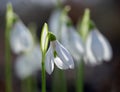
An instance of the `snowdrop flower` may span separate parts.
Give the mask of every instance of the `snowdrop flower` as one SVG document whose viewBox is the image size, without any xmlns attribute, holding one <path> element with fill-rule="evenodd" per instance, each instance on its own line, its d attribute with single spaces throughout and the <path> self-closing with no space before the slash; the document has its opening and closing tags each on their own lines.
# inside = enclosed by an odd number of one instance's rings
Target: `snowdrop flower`
<svg viewBox="0 0 120 92">
<path fill-rule="evenodd" d="M 60 31 L 61 31 L 59 27 L 60 27 L 60 19 L 61 11 L 62 10 L 58 9 L 54 11 L 53 11 L 50 17 L 49 22 L 49 27 L 50 31 L 52 31 L 55 35 L 57 38 L 58 40 L 60 37 Z"/>
<path fill-rule="evenodd" d="M 41 59 L 42 59 L 40 47 L 41 46 L 37 45 L 31 50 L 32 51 L 26 54 L 24 54 L 18 57 L 15 64 L 15 71 L 18 77 L 22 79 L 23 79 L 35 73 L 39 70 L 40 70 L 41 66 Z"/>
<path fill-rule="evenodd" d="M 76 61 L 80 61 L 81 60 L 81 56 L 82 56 L 84 52 L 84 48 L 82 40 L 80 36 L 76 31 L 74 27 L 70 26 L 67 25 L 67 24 L 69 20 L 69 18 L 66 14 L 66 13 L 64 14 L 63 15 L 61 10 L 55 10 L 52 14 L 50 18 L 49 25 L 50 23 L 50 30 L 54 33 L 57 38 L 58 39 L 59 39 L 64 46 L 69 50 L 73 57 Z"/>
<path fill-rule="evenodd" d="M 61 38 L 61 42 L 67 49 L 68 47 L 68 51 L 69 50 L 76 61 L 80 61 L 82 56 L 83 56 L 84 52 L 84 48 L 82 40 L 80 36 L 76 31 L 74 27 L 70 26 L 68 28 L 65 24 L 62 30 Z"/>
<path fill-rule="evenodd" d="M 101 61 L 109 61 L 112 57 L 112 50 L 110 45 L 107 39 L 96 29 L 92 30 L 88 36 L 86 43 L 86 51 L 85 62 L 92 64 L 92 65 L 101 63 Z"/>
<path fill-rule="evenodd" d="M 25 52 L 30 50 L 33 46 L 33 40 L 32 36 L 30 32 L 20 20 L 16 21 L 16 22 L 13 27 L 10 34 L 10 44 L 13 52 L 17 54 L 21 52 Z"/>
<path fill-rule="evenodd" d="M 69 21 L 70 21 L 70 19 L 67 15 L 67 12 L 71 9 L 69 8 L 71 7 L 67 6 L 62 10 L 63 9 L 58 9 L 53 11 L 50 17 L 49 22 L 50 31 L 52 31 L 54 33 L 58 40 L 62 39 L 61 38 L 61 31 L 66 23 Z"/>
<path fill-rule="evenodd" d="M 46 56 L 45 67 L 48 74 L 51 74 L 53 72 L 54 68 L 54 62 L 58 68 L 61 69 L 73 69 L 74 67 L 74 63 L 71 55 L 68 51 L 68 50 L 63 47 L 63 45 L 61 45 L 57 40 L 54 40 L 50 41 L 50 46 L 46 54 Z"/>
</svg>

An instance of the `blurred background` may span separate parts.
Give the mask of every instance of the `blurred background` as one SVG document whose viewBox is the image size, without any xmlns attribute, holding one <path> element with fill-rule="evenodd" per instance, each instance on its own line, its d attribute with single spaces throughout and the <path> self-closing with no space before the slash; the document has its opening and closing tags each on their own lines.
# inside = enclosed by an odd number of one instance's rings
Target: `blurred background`
<svg viewBox="0 0 120 92">
<path fill-rule="evenodd" d="M 113 57 L 111 61 L 94 67 L 86 66 L 85 69 L 85 75 L 84 80 L 85 84 L 84 87 L 85 92 L 120 92 L 120 43 L 120 1 L 118 0 L 67 0 L 62 2 L 65 5 L 69 5 L 71 6 L 71 10 L 69 13 L 70 18 L 71 18 L 75 25 L 76 25 L 77 22 L 79 18 L 82 18 L 84 11 L 85 8 L 90 8 L 91 12 L 91 18 L 95 23 L 98 28 L 106 37 L 109 41 L 112 46 L 113 52 Z M 12 2 L 13 8 L 16 14 L 18 14 L 22 21 L 27 25 L 32 22 L 34 22 L 37 26 L 37 32 L 38 38 L 39 40 L 40 32 L 41 28 L 44 22 L 47 22 L 50 16 L 50 15 L 55 8 L 55 0 L 0 0 L 0 92 L 5 92 L 5 85 L 4 66 L 5 62 L 4 64 L 5 59 L 4 55 L 5 45 L 5 39 L 4 35 L 5 31 L 5 21 L 6 5 L 8 2 Z M 70 70 L 66 71 L 68 84 L 68 92 L 73 92 L 75 91 L 75 87 L 74 80 L 75 80 L 74 71 L 68 71 Z M 14 64 L 16 56 L 16 55 L 12 53 L 13 77 L 13 86 L 14 92 L 20 92 L 20 79 L 17 78 L 14 72 Z M 47 85 L 48 90 L 50 89 L 51 77 L 53 76 L 48 76 L 47 78 L 48 82 Z M 38 88 L 40 87 L 40 72 L 37 76 L 37 80 Z M 71 76 L 71 72 L 73 73 Z"/>
</svg>

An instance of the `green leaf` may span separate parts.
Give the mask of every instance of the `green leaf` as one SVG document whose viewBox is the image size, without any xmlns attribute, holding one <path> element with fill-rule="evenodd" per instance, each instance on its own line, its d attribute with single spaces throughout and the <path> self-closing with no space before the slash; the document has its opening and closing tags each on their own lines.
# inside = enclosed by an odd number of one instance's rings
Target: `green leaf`
<svg viewBox="0 0 120 92">
<path fill-rule="evenodd" d="M 41 40 L 40 44 L 42 52 L 45 53 L 46 53 L 46 52 L 48 45 L 48 27 L 47 23 L 45 23 L 42 29 L 41 36 Z"/>
<path fill-rule="evenodd" d="M 83 39 L 84 40 L 85 40 L 89 32 L 89 28 L 90 20 L 90 10 L 88 8 L 86 9 L 85 10 L 82 21 L 79 21 L 77 27 L 79 32 Z"/>
</svg>

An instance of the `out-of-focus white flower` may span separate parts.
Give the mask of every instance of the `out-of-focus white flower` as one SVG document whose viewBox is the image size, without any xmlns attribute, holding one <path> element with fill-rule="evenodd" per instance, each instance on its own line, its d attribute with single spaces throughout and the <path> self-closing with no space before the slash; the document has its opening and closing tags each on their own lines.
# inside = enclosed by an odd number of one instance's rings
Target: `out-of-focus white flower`
<svg viewBox="0 0 120 92">
<path fill-rule="evenodd" d="M 60 31 L 61 27 L 60 29 L 61 24 L 60 26 L 60 20 L 61 10 L 57 10 L 53 11 L 50 17 L 49 22 L 49 27 L 50 31 L 52 31 L 54 33 L 58 40 L 60 37 L 61 29 Z"/>
<path fill-rule="evenodd" d="M 69 50 L 76 61 L 80 61 L 81 57 L 82 54 L 83 56 L 84 51 L 83 44 L 82 40 L 80 36 L 72 26 L 67 26 L 67 22 L 66 24 L 68 17 L 69 16 L 64 15 L 63 16 L 61 10 L 55 10 L 52 14 L 49 21 L 50 29 L 61 42 L 65 47 Z M 62 18 L 61 17 L 62 14 Z"/>
<path fill-rule="evenodd" d="M 11 31 L 10 36 L 10 44 L 13 52 L 17 54 L 21 52 L 25 52 L 31 50 L 32 48 L 34 43 L 33 42 L 32 34 L 30 32 L 20 20 L 18 20 L 14 25 Z"/>
<path fill-rule="evenodd" d="M 40 47 L 39 45 L 36 46 L 31 50 L 32 51 L 26 54 L 24 54 L 18 57 L 15 64 L 15 69 L 16 73 L 19 78 L 23 79 L 35 73 L 39 70 L 41 69 L 41 59 L 42 59 Z"/>
<path fill-rule="evenodd" d="M 53 72 L 54 68 L 54 62 L 58 68 L 63 69 L 73 69 L 74 67 L 74 63 L 72 57 L 68 51 L 68 50 L 63 47 L 56 39 L 55 41 L 51 41 L 50 44 L 50 46 L 46 54 L 45 67 L 48 74 L 51 74 Z"/>
<path fill-rule="evenodd" d="M 84 48 L 82 40 L 80 36 L 72 26 L 66 27 L 68 26 L 64 25 L 61 36 L 61 43 L 69 50 L 76 61 L 80 61 L 82 56 L 83 56 L 84 52 Z"/>
<path fill-rule="evenodd" d="M 92 30 L 88 36 L 87 40 L 86 41 L 86 51 L 85 62 L 88 63 L 92 64 L 92 65 L 101 63 L 101 61 L 109 61 L 112 57 L 112 50 L 110 45 L 107 39 L 96 29 Z"/>
</svg>

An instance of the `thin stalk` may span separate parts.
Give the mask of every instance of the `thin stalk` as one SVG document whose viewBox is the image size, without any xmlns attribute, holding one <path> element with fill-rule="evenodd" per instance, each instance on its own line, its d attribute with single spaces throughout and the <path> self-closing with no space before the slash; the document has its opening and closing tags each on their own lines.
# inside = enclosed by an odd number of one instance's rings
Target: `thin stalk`
<svg viewBox="0 0 120 92">
<path fill-rule="evenodd" d="M 46 54 L 42 53 L 42 92 L 46 92 L 46 79 L 45 66 L 45 55 Z"/>
<path fill-rule="evenodd" d="M 22 90 L 22 92 L 37 92 L 33 90 L 35 90 L 36 89 L 33 89 L 37 87 L 34 87 L 34 83 L 35 79 L 34 81 L 33 77 L 29 77 L 29 78 L 22 80 L 21 86 Z"/>
<path fill-rule="evenodd" d="M 12 76 L 11 61 L 11 56 L 10 43 L 9 38 L 10 40 L 10 32 L 13 22 L 13 16 L 12 5 L 9 3 L 7 6 L 6 18 L 6 22 L 5 35 L 5 73 L 6 87 L 6 92 L 12 92 Z"/>
<path fill-rule="evenodd" d="M 77 68 L 76 75 L 77 75 L 76 78 L 77 76 L 76 81 L 76 92 L 84 92 L 84 64 L 83 59 L 80 64 Z"/>
<path fill-rule="evenodd" d="M 21 92 L 27 92 L 26 85 L 26 80 L 25 79 L 21 81 Z"/>
<path fill-rule="evenodd" d="M 85 9 L 84 15 L 83 16 L 82 21 L 79 21 L 78 26 L 78 30 L 84 42 L 85 42 L 88 35 L 90 28 L 90 24 L 89 26 L 90 22 L 90 10 L 89 9 Z M 80 64 L 77 68 L 77 75 L 76 88 L 76 92 L 84 92 L 84 61 L 82 60 L 81 59 Z"/>
<path fill-rule="evenodd" d="M 6 80 L 5 78 L 6 82 L 6 92 L 12 92 L 12 76 L 11 71 L 12 73 L 11 66 L 11 56 L 9 43 L 8 38 L 6 35 L 5 44 L 5 76 Z"/>
<path fill-rule="evenodd" d="M 27 91 L 25 92 L 32 92 L 33 88 L 32 87 L 32 77 L 30 77 L 26 79 L 26 87 Z"/>
<path fill-rule="evenodd" d="M 67 92 L 67 84 L 66 80 L 65 73 L 64 71 L 60 71 L 59 74 L 61 81 L 60 85 L 61 83 L 61 89 L 62 91 L 60 92 Z"/>
<path fill-rule="evenodd" d="M 56 68 L 54 72 L 53 80 L 52 87 L 52 92 L 67 92 L 67 85 L 66 87 L 67 83 L 66 85 L 66 80 L 64 71 L 62 71 Z"/>
<path fill-rule="evenodd" d="M 31 86 L 32 91 L 30 92 L 37 92 L 37 81 L 35 75 L 34 78 L 33 76 L 31 80 L 32 86 L 31 84 L 32 88 Z"/>
</svg>

